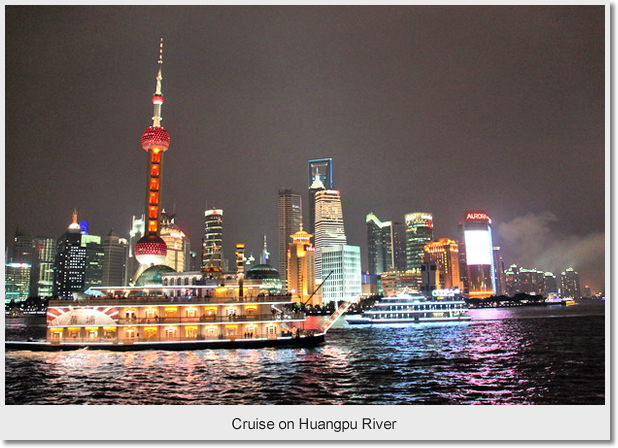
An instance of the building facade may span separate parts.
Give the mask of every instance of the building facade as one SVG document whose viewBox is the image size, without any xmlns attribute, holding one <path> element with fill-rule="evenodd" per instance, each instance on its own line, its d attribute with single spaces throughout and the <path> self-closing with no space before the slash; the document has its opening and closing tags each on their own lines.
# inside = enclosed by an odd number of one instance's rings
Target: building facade
<svg viewBox="0 0 618 448">
<path fill-rule="evenodd" d="M 278 193 L 278 234 L 279 240 L 278 251 L 279 261 L 278 259 L 279 272 L 281 276 L 283 292 L 288 291 L 288 251 L 290 240 L 290 236 L 300 231 L 302 222 L 302 202 L 301 195 L 290 189 L 280 189 Z"/>
<path fill-rule="evenodd" d="M 288 291 L 292 296 L 294 302 L 307 303 L 313 306 L 322 304 L 321 294 L 316 294 L 312 297 L 310 302 L 307 302 L 316 289 L 315 280 L 315 249 L 311 243 L 311 239 L 312 235 L 303 231 L 302 228 L 291 236 L 292 241 L 287 252 L 288 264 L 287 279 Z"/>
<path fill-rule="evenodd" d="M 571 266 L 561 273 L 561 288 L 560 292 L 563 297 L 572 298 L 577 298 L 581 297 L 580 281 L 579 274 Z"/>
<path fill-rule="evenodd" d="M 324 276 L 322 286 L 322 303 L 326 304 L 330 302 L 335 302 L 336 307 L 340 301 L 356 301 L 362 294 L 362 286 L 360 250 L 359 246 L 340 245 L 325 247 L 322 251 L 323 272 Z"/>
<path fill-rule="evenodd" d="M 103 247 L 101 243 L 101 237 L 99 236 L 82 234 L 81 243 L 86 252 L 84 274 L 84 288 L 103 286 L 103 262 L 104 254 Z"/>
<path fill-rule="evenodd" d="M 204 234 L 202 242 L 202 270 L 214 269 L 221 273 L 224 269 L 223 238 L 223 210 L 219 209 L 212 209 L 204 211 Z"/>
<path fill-rule="evenodd" d="M 50 297 L 53 295 L 54 273 L 54 268 L 55 248 L 56 244 L 55 239 L 51 237 L 37 236 L 34 241 L 34 253 L 31 276 L 30 297 Z"/>
<path fill-rule="evenodd" d="M 167 254 L 163 264 L 170 267 L 178 272 L 183 272 L 189 270 L 189 261 L 190 241 L 188 238 L 176 223 L 175 215 L 167 214 L 164 209 L 161 214 L 161 226 L 160 235 L 167 247 Z"/>
<path fill-rule="evenodd" d="M 424 248 L 433 238 L 433 218 L 431 213 L 421 212 L 405 214 L 406 253 L 406 270 L 413 270 L 420 271 L 420 268 L 424 261 Z"/>
<path fill-rule="evenodd" d="M 338 246 L 347 244 L 347 240 L 345 232 L 341 198 L 339 190 L 323 190 L 316 193 L 315 200 L 315 239 L 316 261 L 316 281 L 322 281 L 322 253 L 324 249 L 333 246 Z"/>
<path fill-rule="evenodd" d="M 461 282 L 459 267 L 459 250 L 457 242 L 453 240 L 444 238 L 436 241 L 429 242 L 424 248 L 425 255 L 424 260 L 426 264 L 432 265 L 436 265 L 436 286 L 440 289 L 453 289 L 457 288 L 462 290 L 463 286 Z"/>
<path fill-rule="evenodd" d="M 82 246 L 82 237 L 79 225 L 77 221 L 77 212 L 73 212 L 73 223 L 69 226 L 67 230 L 58 240 L 55 260 L 54 283 L 53 295 L 60 298 L 67 299 L 72 298 L 74 292 L 82 292 L 85 288 L 86 247 Z"/>
<path fill-rule="evenodd" d="M 308 160 L 308 206 L 309 212 L 308 233 L 315 235 L 315 196 L 317 192 L 324 190 L 330 190 L 334 189 L 333 170 L 332 158 L 324 158 L 322 159 Z"/>
<path fill-rule="evenodd" d="M 122 286 L 126 285 L 126 268 L 128 253 L 128 240 L 119 237 L 111 230 L 108 235 L 104 237 L 102 242 L 103 254 L 103 263 L 102 284 L 105 286 Z"/>
<path fill-rule="evenodd" d="M 502 259 L 500 247 L 493 247 L 494 263 L 494 274 L 496 282 L 496 295 L 505 295 L 506 291 L 505 267 L 503 257 Z"/>
<path fill-rule="evenodd" d="M 380 276 L 380 282 L 382 294 L 387 297 L 393 296 L 406 290 L 412 290 L 417 291 L 421 288 L 419 286 L 422 281 L 420 269 L 417 271 L 393 270 L 384 272 Z"/>
<path fill-rule="evenodd" d="M 24 263 L 12 263 L 5 263 L 5 303 L 9 303 L 13 301 L 18 302 L 26 300 L 28 298 L 30 289 L 31 269 L 31 265 Z"/>
<path fill-rule="evenodd" d="M 465 217 L 463 223 L 463 229 L 465 245 L 465 259 L 467 271 L 468 288 L 467 293 L 468 297 L 473 298 L 488 298 L 496 293 L 495 278 L 492 230 L 491 225 L 491 219 L 487 213 L 483 211 L 470 211 L 465 213 Z"/>
<path fill-rule="evenodd" d="M 370 274 L 378 275 L 385 271 L 394 270 L 405 270 L 406 265 L 405 254 L 405 232 L 403 224 L 390 221 L 386 221 L 382 222 L 374 213 L 369 213 L 366 217 L 367 236 L 368 248 L 368 270 Z"/>
</svg>

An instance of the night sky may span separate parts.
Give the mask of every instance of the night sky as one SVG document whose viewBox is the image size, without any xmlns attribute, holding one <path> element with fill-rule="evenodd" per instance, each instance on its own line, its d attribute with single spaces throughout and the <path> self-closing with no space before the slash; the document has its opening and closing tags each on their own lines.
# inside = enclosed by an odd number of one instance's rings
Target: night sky
<svg viewBox="0 0 618 448">
<path fill-rule="evenodd" d="M 341 191 L 348 243 L 361 246 L 363 267 L 367 268 L 365 215 L 373 211 L 380 219 L 402 221 L 405 212 L 433 212 L 436 238 L 457 238 L 457 224 L 467 209 L 486 210 L 493 219 L 494 243 L 501 246 L 505 262 L 559 273 L 571 264 L 594 290 L 604 289 L 605 225 L 605 45 L 604 6 L 482 6 L 212 7 L 48 7 L 6 6 L 6 236 L 8 245 L 17 227 L 24 233 L 57 237 L 65 231 L 76 206 L 80 219 L 89 221 L 91 234 L 106 235 L 112 227 L 118 235 L 127 237 L 132 216 L 144 213 L 147 157 L 140 145 L 141 132 L 150 125 L 160 36 L 164 36 L 163 125 L 172 137 L 165 159 L 163 202 L 199 253 L 205 207 L 223 209 L 225 255 L 232 263 L 234 243 L 244 242 L 257 259 L 266 233 L 273 266 L 277 266 L 277 191 L 284 186 L 302 193 L 305 208 L 308 159 L 333 157 L 335 187 Z"/>
</svg>

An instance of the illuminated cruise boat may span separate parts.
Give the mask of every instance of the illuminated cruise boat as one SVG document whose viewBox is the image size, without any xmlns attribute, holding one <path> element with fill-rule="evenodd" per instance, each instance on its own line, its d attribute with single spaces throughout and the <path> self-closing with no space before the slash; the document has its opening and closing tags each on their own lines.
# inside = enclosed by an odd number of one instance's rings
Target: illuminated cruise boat
<svg viewBox="0 0 618 448">
<path fill-rule="evenodd" d="M 157 289 L 137 288 L 108 289 L 105 294 L 97 297 L 89 296 L 74 300 L 50 300 L 47 315 L 47 341 L 5 341 L 6 349 L 59 351 L 89 348 L 119 351 L 156 349 L 171 350 L 183 350 L 217 348 L 239 348 L 316 345 L 324 341 L 325 334 L 330 325 L 312 329 L 305 329 L 305 314 L 294 311 L 291 295 L 254 293 L 249 289 L 239 295 L 238 288 L 222 286 L 193 285 L 189 286 L 169 286 Z M 332 317 L 333 322 L 344 310 Z"/>
<path fill-rule="evenodd" d="M 433 297 L 429 299 L 418 292 L 403 292 L 391 297 L 385 297 L 375 304 L 370 310 L 364 311 L 360 317 L 350 317 L 345 320 L 350 324 L 381 324 L 459 321 L 463 322 L 470 321 L 471 317 L 467 315 L 468 308 L 464 300 L 453 291 L 442 293 L 434 291 Z"/>
</svg>

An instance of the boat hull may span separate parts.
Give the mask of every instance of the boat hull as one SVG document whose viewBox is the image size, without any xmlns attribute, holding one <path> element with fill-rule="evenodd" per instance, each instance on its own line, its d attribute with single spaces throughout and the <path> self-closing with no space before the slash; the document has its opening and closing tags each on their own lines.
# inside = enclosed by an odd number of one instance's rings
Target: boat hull
<svg viewBox="0 0 618 448">
<path fill-rule="evenodd" d="M 278 347 L 294 347 L 315 346 L 324 342 L 326 334 L 321 333 L 309 336 L 269 339 L 247 339 L 203 341 L 161 342 L 136 342 L 131 344 L 97 343 L 59 343 L 20 341 L 5 341 L 5 350 L 48 351 L 70 351 L 87 349 L 92 350 L 123 351 L 159 350 L 179 351 L 211 349 L 232 349 Z"/>
</svg>

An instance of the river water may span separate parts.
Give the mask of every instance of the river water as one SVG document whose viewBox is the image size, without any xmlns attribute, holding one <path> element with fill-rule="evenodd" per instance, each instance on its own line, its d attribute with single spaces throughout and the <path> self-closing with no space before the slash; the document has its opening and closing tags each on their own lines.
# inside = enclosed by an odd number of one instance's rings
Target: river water
<svg viewBox="0 0 618 448">
<path fill-rule="evenodd" d="M 471 310 L 472 322 L 381 326 L 349 326 L 342 319 L 327 333 L 327 343 L 315 348 L 204 350 L 176 352 L 156 351 L 128 352 L 86 351 L 49 353 L 21 351 L 5 353 L 5 404 L 225 404 L 347 404 L 605 404 L 605 302 L 588 300 L 573 306 L 527 307 Z M 44 318 L 6 319 L 5 339 L 22 339 L 44 335 Z"/>
</svg>

